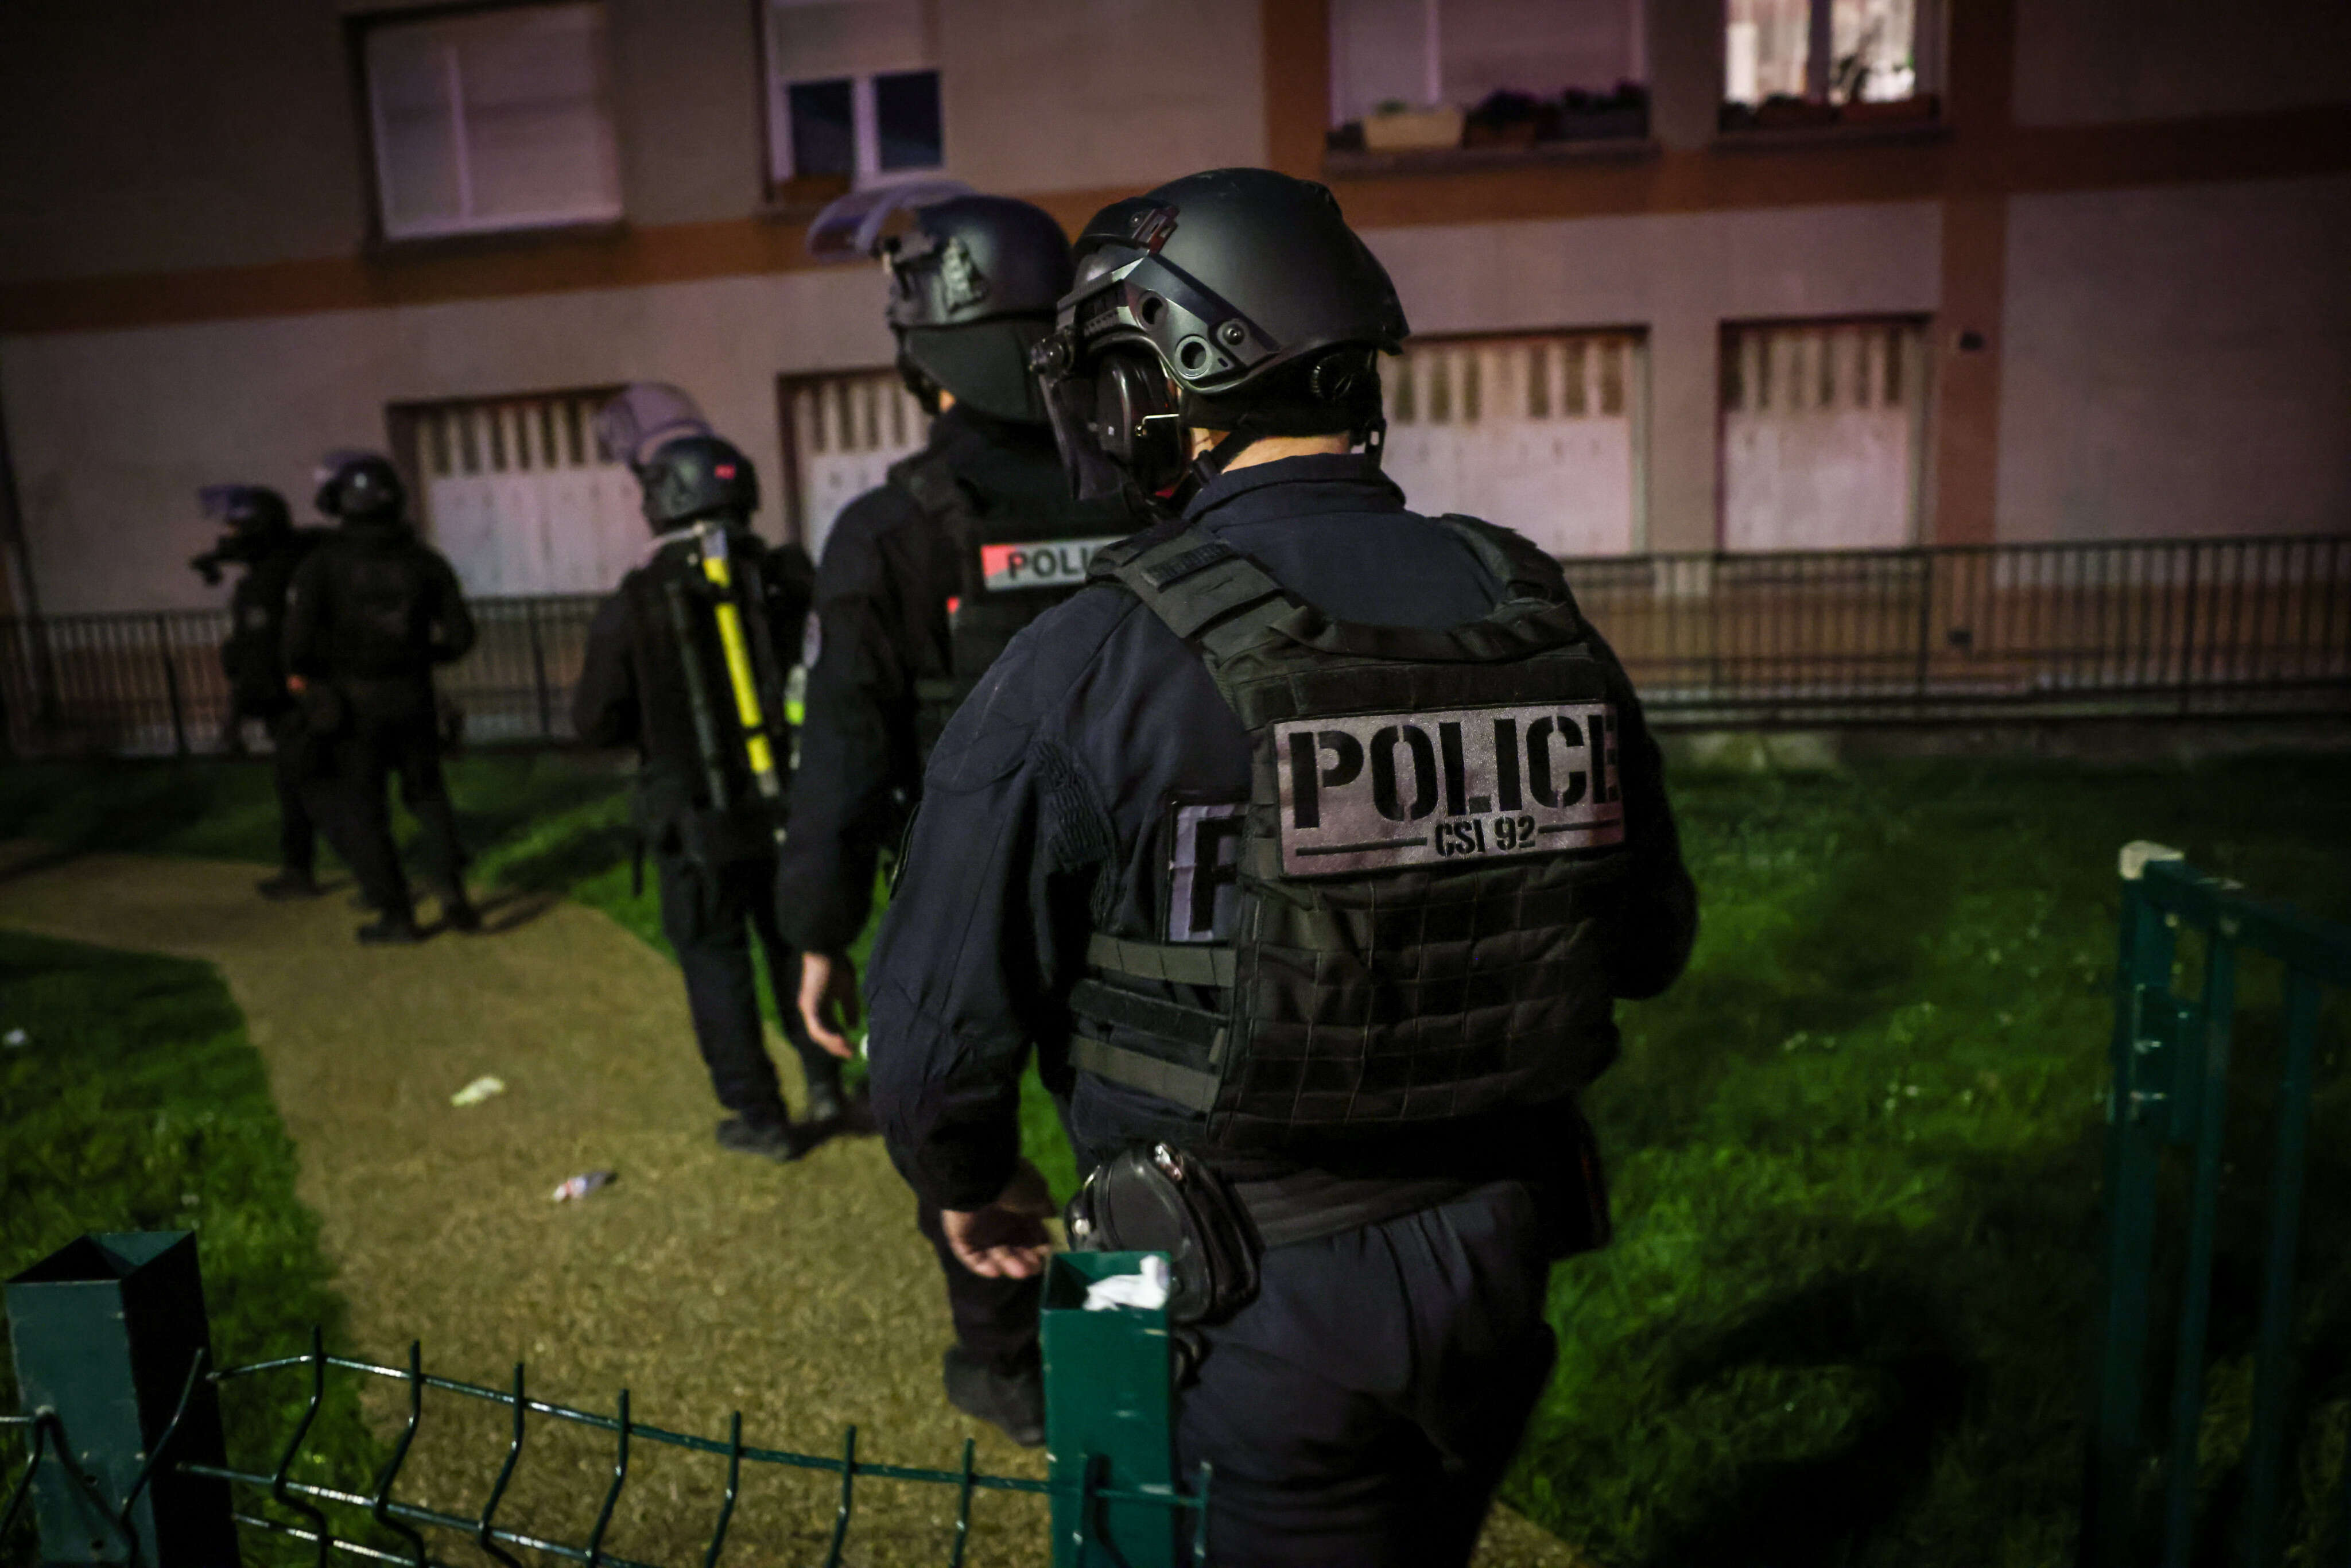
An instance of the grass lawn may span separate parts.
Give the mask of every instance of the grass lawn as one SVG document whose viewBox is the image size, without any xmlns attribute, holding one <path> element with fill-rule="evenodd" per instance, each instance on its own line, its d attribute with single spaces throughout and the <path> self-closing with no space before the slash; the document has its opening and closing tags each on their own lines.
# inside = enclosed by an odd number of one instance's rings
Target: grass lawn
<svg viewBox="0 0 2351 1568">
<path fill-rule="evenodd" d="M 1613 1564 L 2001 1564 L 2070 1563 L 2097 1237 L 2095 1207 L 2119 844 L 2149 837 L 2184 848 L 2198 865 L 2334 918 L 2351 918 L 2351 758 L 2108 770 L 2031 763 L 1880 763 L 1818 776 L 1681 772 L 1673 784 L 1706 919 L 1691 972 L 1663 999 L 1625 1009 L 1625 1056 L 1589 1097 L 1615 1180 L 1616 1245 L 1557 1270 L 1551 1301 L 1562 1363 L 1505 1495 L 1531 1516 Z M 579 897 L 660 945 L 654 896 L 630 893 L 622 781 L 559 758 L 486 755 L 452 769 L 480 881 Z M 272 841 L 266 774 L 249 764 L 0 771 L 0 815 L 54 842 L 266 859 Z M 2318 1195 L 2351 1191 L 2351 1077 L 2341 1071 L 2346 1009 L 2330 1001 L 2310 1181 L 2306 1388 L 2338 1456 L 2351 1394 L 2351 1214 Z M 2239 1075 L 2252 1108 L 2225 1220 L 2215 1343 L 2224 1350 L 2204 1445 L 2217 1483 L 2241 1443 L 2258 1182 L 2267 1175 L 2257 1083 L 2273 1051 L 2274 977 L 2248 963 Z M 1042 1092 L 1030 1086 L 1029 1147 L 1064 1191 L 1073 1176 Z"/>
<path fill-rule="evenodd" d="M 208 965 L 0 932 L 0 1032 L 23 1029 L 26 1043 L 0 1050 L 0 1273 L 11 1275 L 88 1230 L 197 1230 L 215 1354 L 243 1359 L 286 1353 L 319 1324 L 331 1348 L 347 1349 L 312 1216 L 295 1197 L 296 1155 L 272 1103 L 264 1068 L 220 977 Z M 225 1385 L 223 1404 L 232 1460 L 267 1470 L 300 1413 L 299 1378 L 240 1379 Z M 332 1381 L 295 1477 L 337 1485 L 372 1473 L 383 1456 L 360 1420 L 356 1393 L 348 1380 Z M 0 1547 L 0 1561 L 31 1561 L 30 1521 L 23 1519 Z M 16 1409 L 13 1359 L 0 1362 L 0 1408 Z M 4 1442 L 10 1485 L 25 1449 L 13 1433 Z"/>
<path fill-rule="evenodd" d="M 1674 790 L 1706 914 L 1691 970 L 1666 998 L 1625 1009 L 1625 1056 L 1589 1098 L 1615 1181 L 1616 1245 L 1556 1271 L 1552 1300 L 1562 1364 L 1505 1495 L 1605 1562 L 1666 1564 L 2056 1564 L 2072 1561 L 2092 1302 L 2119 844 L 2148 837 L 2185 849 L 2197 865 L 2337 918 L 2351 916 L 2351 762 L 2331 758 L 2116 772 L 2014 764 L 1899 765 L 1809 777 L 1683 776 Z M 2351 1191 L 2351 1076 L 2341 1071 L 2346 1008 L 2333 999 L 2314 1134 L 2304 1268 L 2326 1276 L 2303 1340 L 2323 1353 L 2308 1373 L 2338 1433 L 2351 1386 L 2351 1214 L 2315 1197 Z M 2256 1187 L 2270 1162 L 2249 1137 L 2226 1224 L 2215 1344 L 2241 1348 L 2249 1339 Z M 2239 1092 L 2274 1071 L 2275 971 L 2247 961 Z M 2242 1445 L 2244 1360 L 2239 1354 L 2217 1375 L 2206 1458 L 2216 1469 Z"/>
</svg>

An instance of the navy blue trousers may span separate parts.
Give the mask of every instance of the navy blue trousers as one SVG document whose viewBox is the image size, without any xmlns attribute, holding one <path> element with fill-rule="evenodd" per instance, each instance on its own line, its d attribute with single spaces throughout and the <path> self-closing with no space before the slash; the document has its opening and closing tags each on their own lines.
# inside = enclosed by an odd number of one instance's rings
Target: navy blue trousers
<svg viewBox="0 0 2351 1568">
<path fill-rule="evenodd" d="M 1196 1382 L 1177 1394 L 1177 1455 L 1186 1472 L 1211 1462 L 1208 1559 L 1222 1568 L 1445 1568 L 1468 1563 L 1490 1502 L 1552 1369 L 1556 1344 L 1543 1315 L 1552 1252 L 1526 1187 L 1499 1183 L 1435 1209 L 1266 1253 L 1259 1296 L 1227 1323 L 1204 1332 L 1209 1348 Z"/>
<path fill-rule="evenodd" d="M 713 869 L 675 852 L 655 854 L 663 927 L 683 970 L 696 1040 L 721 1106 L 753 1122 L 778 1123 L 789 1119 L 776 1071 L 766 1048 L 751 944 L 756 940 L 767 959 L 768 978 L 785 1036 L 799 1056 L 808 1082 L 839 1086 L 841 1063 L 809 1038 L 797 1009 L 799 958 L 777 929 L 773 859 L 739 860 Z"/>
</svg>

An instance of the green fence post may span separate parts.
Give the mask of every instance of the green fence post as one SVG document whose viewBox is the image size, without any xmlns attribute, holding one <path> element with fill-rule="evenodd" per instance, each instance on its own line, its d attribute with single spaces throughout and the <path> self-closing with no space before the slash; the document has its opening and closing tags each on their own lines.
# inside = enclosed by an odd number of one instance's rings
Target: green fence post
<svg viewBox="0 0 2351 1568">
<path fill-rule="evenodd" d="M 2189 1568 L 2199 1479 L 2199 1457 L 2220 1181 L 2222 1173 L 2228 1073 L 2234 1024 L 2236 950 L 2234 922 L 2225 919 L 2209 935 L 2199 1054 L 2183 1061 L 2179 1082 L 2200 1079 L 2196 1107 L 2196 1147 L 2184 1288 L 2187 1294 L 2179 1332 L 2173 1388 L 2163 1568 Z"/>
<path fill-rule="evenodd" d="M 2279 1472 L 2283 1451 L 2294 1267 L 2301 1233 L 2301 1210 L 2320 1001 L 2320 986 L 2310 975 L 2290 971 L 2286 982 L 2286 1061 L 2280 1094 L 2258 1344 L 2241 1559 L 2247 1568 L 2272 1568 L 2278 1561 Z"/>
<path fill-rule="evenodd" d="M 85 1235 L 8 1281 L 5 1298 L 21 1399 L 26 1411 L 53 1413 L 62 1463 L 46 1464 L 35 1474 L 33 1504 L 45 1564 L 138 1563 L 145 1568 L 234 1568 L 238 1556 L 226 1484 L 180 1473 L 183 1461 L 222 1467 L 225 1456 L 214 1388 L 196 1369 L 210 1346 L 193 1234 L 188 1231 Z"/>
<path fill-rule="evenodd" d="M 1178 1558 L 1173 1440 L 1171 1342 L 1164 1308 L 1113 1307 L 1085 1311 L 1088 1290 L 1097 1281 L 1139 1273 L 1144 1252 L 1078 1252 L 1056 1254 L 1049 1269 L 1041 1312 L 1050 1476 L 1057 1487 L 1051 1500 L 1054 1568 L 1173 1568 Z M 1165 1495 L 1169 1502 L 1111 1500 L 1096 1495 L 1105 1490 Z"/>
<path fill-rule="evenodd" d="M 2179 852 L 2140 841 L 2122 851 L 2123 894 L 2112 1034 L 2105 1177 L 2105 1238 L 2099 1338 L 2099 1378 L 2092 1422 L 2080 1558 L 2090 1568 L 2118 1568 L 2128 1560 L 2137 1510 L 2159 1155 L 2174 1109 L 2181 1013 L 2170 989 L 2175 945 L 2171 929 L 2141 886 L 2144 868 L 2152 859 L 2179 859 Z"/>
</svg>

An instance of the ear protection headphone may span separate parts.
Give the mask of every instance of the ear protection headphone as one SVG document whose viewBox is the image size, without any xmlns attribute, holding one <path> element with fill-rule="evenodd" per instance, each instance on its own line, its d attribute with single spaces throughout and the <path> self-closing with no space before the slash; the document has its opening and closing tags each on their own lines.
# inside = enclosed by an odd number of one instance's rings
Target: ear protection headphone
<svg viewBox="0 0 2351 1568">
<path fill-rule="evenodd" d="M 1160 490 L 1176 481 L 1188 465 L 1182 416 L 1166 375 L 1155 356 L 1114 351 L 1104 353 L 1096 370 L 1093 434 L 1103 453 L 1130 474 L 1147 490 Z"/>
</svg>

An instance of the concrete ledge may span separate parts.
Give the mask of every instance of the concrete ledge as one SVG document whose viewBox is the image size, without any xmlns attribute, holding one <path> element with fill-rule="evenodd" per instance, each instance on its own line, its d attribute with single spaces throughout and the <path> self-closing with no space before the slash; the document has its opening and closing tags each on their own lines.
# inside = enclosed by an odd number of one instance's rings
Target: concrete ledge
<svg viewBox="0 0 2351 1568">
<path fill-rule="evenodd" d="M 1666 732 L 1657 737 L 1671 767 L 1701 770 L 1796 773 L 1830 771 L 1855 762 L 1908 758 L 2033 758 L 2119 767 L 2189 763 L 2210 758 L 2273 753 L 2315 754 L 2351 753 L 2351 718 L 2196 721 L 2015 721 L 2001 723 Z"/>
</svg>

